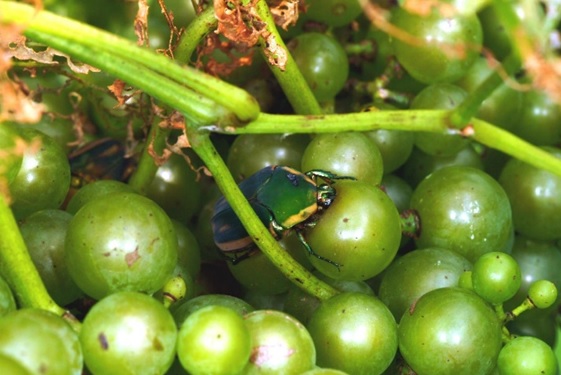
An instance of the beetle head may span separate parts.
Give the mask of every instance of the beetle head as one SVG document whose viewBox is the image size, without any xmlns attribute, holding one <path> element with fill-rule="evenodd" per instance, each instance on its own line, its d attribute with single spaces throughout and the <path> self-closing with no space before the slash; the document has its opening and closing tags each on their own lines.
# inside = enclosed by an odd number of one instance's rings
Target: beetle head
<svg viewBox="0 0 561 375">
<path fill-rule="evenodd" d="M 318 206 L 323 207 L 325 208 L 330 206 L 334 199 L 336 195 L 336 191 L 335 190 L 331 185 L 327 184 L 322 184 L 317 187 L 317 202 Z"/>
</svg>

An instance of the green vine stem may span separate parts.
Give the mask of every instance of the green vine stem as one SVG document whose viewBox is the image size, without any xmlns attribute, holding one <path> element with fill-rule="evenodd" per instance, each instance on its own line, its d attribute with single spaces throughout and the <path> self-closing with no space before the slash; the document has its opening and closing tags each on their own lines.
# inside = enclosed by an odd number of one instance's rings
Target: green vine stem
<svg viewBox="0 0 561 375">
<path fill-rule="evenodd" d="M 494 148 L 537 168 L 545 170 L 561 177 L 561 160 L 541 148 L 527 142 L 507 131 L 479 119 L 472 119 L 470 128 L 468 128 L 472 138 L 476 141 L 489 147 Z"/>
<path fill-rule="evenodd" d="M 269 8 L 265 0 L 259 0 L 256 5 L 257 14 L 266 25 L 266 30 L 277 45 L 278 49 L 286 52 L 286 63 L 284 69 L 277 65 L 269 63 L 269 67 L 275 76 L 293 109 L 296 114 L 309 114 L 318 115 L 322 113 L 322 110 L 310 88 L 291 55 L 276 27 Z M 261 38 L 261 52 L 267 60 L 266 48 L 270 47 L 268 40 Z"/>
<path fill-rule="evenodd" d="M 247 231 L 257 245 L 278 269 L 290 280 L 308 293 L 317 297 L 323 301 L 339 293 L 334 288 L 316 278 L 301 265 L 288 255 L 262 223 L 239 189 L 230 172 L 214 147 L 209 137 L 209 133 L 202 131 L 196 126 L 187 126 L 187 135 L 193 149 L 203 161 L 208 169 L 213 172 L 213 177 L 227 200 L 244 225 Z"/>
<path fill-rule="evenodd" d="M 124 79 L 127 83 L 144 88 L 148 83 L 136 83 L 132 81 L 145 81 L 149 70 L 159 73 L 159 77 L 166 77 L 168 81 L 187 87 L 196 92 L 190 95 L 185 89 L 183 94 L 191 97 L 178 99 L 173 101 L 184 101 L 181 107 L 190 109 L 187 113 L 196 113 L 198 107 L 208 108 L 208 101 L 214 102 L 234 113 L 242 123 L 256 118 L 260 111 L 257 101 L 247 92 L 214 77 L 188 66 L 181 66 L 175 62 L 146 48 L 141 48 L 132 42 L 88 25 L 44 11 L 39 12 L 30 5 L 8 1 L 0 1 L 0 15 L 2 23 L 15 23 L 26 28 L 24 33 L 36 41 L 50 45 L 87 63 L 122 78 L 126 74 L 129 79 Z M 118 56 L 123 61 L 128 62 L 130 70 L 127 75 L 126 69 L 121 68 L 114 61 Z M 72 48 L 86 52 L 78 56 L 68 49 Z M 56 47 L 49 42 L 58 41 L 61 45 Z M 160 85 L 160 79 L 153 82 L 154 87 Z M 147 88 L 146 93 L 154 95 Z M 161 95 L 164 90 L 159 90 Z"/>
<path fill-rule="evenodd" d="M 535 308 L 535 306 L 532 301 L 528 298 L 525 298 L 523 302 L 522 303 L 507 314 L 506 321 L 510 321 L 513 320 L 525 312 L 531 310 Z"/>
<path fill-rule="evenodd" d="M 351 131 L 369 131 L 379 129 L 387 129 L 417 131 L 460 133 L 460 130 L 450 128 L 449 117 L 451 112 L 443 110 L 409 110 L 405 111 L 393 110 L 377 111 L 339 114 L 319 115 L 284 115 L 261 113 L 257 119 L 243 127 L 235 128 L 228 128 L 210 127 L 211 130 L 227 134 L 277 134 L 282 131 L 284 133 L 327 133 Z"/>
<path fill-rule="evenodd" d="M 476 89 L 469 93 L 466 99 L 457 107 L 453 111 L 451 117 L 451 122 L 453 126 L 459 129 L 463 128 L 476 114 L 484 100 L 490 96 L 494 90 L 500 86 L 504 81 L 503 74 L 502 76 L 497 68 L 492 74 L 479 85 Z M 515 73 L 520 67 L 520 61 L 517 55 L 511 53 L 504 61 L 501 68 L 504 74 L 509 76 Z"/>
<path fill-rule="evenodd" d="M 538 147 L 525 141 L 509 132 L 486 122 L 475 118 L 463 129 L 453 129 L 450 122 L 452 112 L 443 110 L 421 110 L 395 111 L 378 111 L 342 114 L 335 114 L 315 116 L 291 115 L 278 115 L 262 113 L 255 121 L 251 122 L 244 127 L 223 129 L 216 127 L 209 127 L 210 130 L 230 134 L 276 134 L 280 132 L 293 133 L 327 133 L 349 131 L 369 131 L 379 129 L 389 129 L 411 131 L 420 131 L 457 134 L 470 138 L 486 146 L 493 148 L 536 167 L 550 172 L 561 177 L 561 160 L 555 157 Z"/>
<path fill-rule="evenodd" d="M 137 63 L 115 56 L 110 52 L 91 48 L 54 35 L 50 35 L 33 29 L 26 29 L 25 34 L 31 38 L 70 55 L 74 58 L 98 68 L 136 87 L 142 88 L 146 93 L 174 108 L 184 112 L 196 121 L 203 121 L 207 123 L 230 123 L 233 119 L 234 115 L 207 97 L 192 91 L 172 80 Z"/>
<path fill-rule="evenodd" d="M 174 52 L 174 57 L 177 62 L 188 64 L 192 55 L 200 42 L 208 33 L 215 29 L 218 21 L 215 16 L 213 7 L 209 7 L 201 12 L 186 28 Z"/>
<path fill-rule="evenodd" d="M 15 219 L 9 206 L 4 196 L 0 193 L 0 234 L 0 273 L 5 279 L 14 293 L 20 307 L 35 308 L 44 309 L 64 318 L 72 325 L 74 329 L 79 330 L 80 324 L 73 315 L 55 303 L 49 295 L 37 270 L 30 256 Z"/>
<path fill-rule="evenodd" d="M 127 183 L 138 192 L 143 195 L 146 195 L 148 188 L 153 180 L 158 168 L 153 156 L 150 151 L 151 149 L 159 156 L 166 147 L 166 140 L 169 130 L 161 128 L 159 124 L 162 118 L 155 116 L 141 154 L 137 167 Z"/>
</svg>

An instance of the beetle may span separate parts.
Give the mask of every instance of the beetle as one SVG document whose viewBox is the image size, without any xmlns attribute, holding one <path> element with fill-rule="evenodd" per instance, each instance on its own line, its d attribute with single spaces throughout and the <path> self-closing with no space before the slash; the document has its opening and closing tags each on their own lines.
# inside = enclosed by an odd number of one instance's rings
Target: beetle
<svg viewBox="0 0 561 375">
<path fill-rule="evenodd" d="M 327 262 L 339 268 L 338 264 L 315 253 L 306 241 L 302 233 L 303 228 L 315 225 L 316 214 L 330 206 L 336 196 L 336 191 L 333 187 L 335 180 L 344 179 L 355 179 L 349 176 L 339 176 L 325 170 L 313 170 L 303 173 L 287 166 L 274 165 L 265 167 L 241 182 L 238 186 L 260 219 L 276 239 L 280 239 L 293 229 L 309 254 Z M 214 241 L 223 254 L 227 254 L 233 264 L 245 259 L 257 250 L 255 245 L 241 222 L 226 199 L 222 196 L 215 204 L 213 217 L 211 219 Z M 318 184 L 318 178 L 322 179 L 327 182 Z"/>
</svg>

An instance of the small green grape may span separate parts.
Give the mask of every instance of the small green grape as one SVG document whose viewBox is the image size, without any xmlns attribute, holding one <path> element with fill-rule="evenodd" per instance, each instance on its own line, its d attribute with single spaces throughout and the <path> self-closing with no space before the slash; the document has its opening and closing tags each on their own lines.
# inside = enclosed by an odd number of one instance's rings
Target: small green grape
<svg viewBox="0 0 561 375">
<path fill-rule="evenodd" d="M 536 374 L 545 375 L 552 375 L 556 374 L 557 366 L 555 355 L 551 347 L 541 340 L 537 338 L 528 336 L 520 336 L 507 343 L 501 350 L 498 357 L 497 364 L 499 374 L 504 375 Z"/>
<path fill-rule="evenodd" d="M 476 293 L 489 302 L 495 304 L 503 303 L 514 296 L 520 287 L 521 283 L 521 273 L 519 265 L 513 257 L 506 253 L 500 252 L 491 252 L 483 255 L 475 262 L 472 272 L 472 277 L 473 289 Z"/>
<path fill-rule="evenodd" d="M 182 366 L 192 374 L 213 374 L 217 375 L 236 374 L 240 372 L 248 362 L 251 352 L 251 340 L 249 331 L 242 317 L 238 312 L 228 307 L 216 305 L 204 307 L 194 312 L 188 316 L 178 333 L 177 354 Z"/>
<path fill-rule="evenodd" d="M 557 289 L 554 283 L 550 281 L 546 280 L 539 280 L 533 283 L 532 283 L 528 291 L 528 296 L 536 307 L 540 309 L 544 309 L 550 307 L 556 301 L 558 293 Z"/>
</svg>

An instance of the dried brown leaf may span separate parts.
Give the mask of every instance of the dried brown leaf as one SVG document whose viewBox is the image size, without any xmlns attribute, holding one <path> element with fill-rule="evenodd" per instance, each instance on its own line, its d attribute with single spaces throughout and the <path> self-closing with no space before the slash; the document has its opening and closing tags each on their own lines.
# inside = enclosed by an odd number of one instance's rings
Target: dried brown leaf
<svg viewBox="0 0 561 375">
<path fill-rule="evenodd" d="M 283 47 L 278 44 L 274 35 L 270 34 L 265 38 L 266 42 L 265 55 L 266 55 L 270 64 L 278 66 L 280 70 L 284 71 L 286 67 L 286 63 L 288 58 L 287 51 Z"/>
<path fill-rule="evenodd" d="M 547 59 L 542 55 L 534 51 L 535 52 L 524 56 L 524 65 L 527 71 L 533 79 L 532 81 L 534 86 L 538 89 L 545 91 L 552 99 L 558 103 L 561 103 L 561 80 L 558 78 L 561 77 L 561 60 L 558 58 L 553 58 Z"/>
<path fill-rule="evenodd" d="M 115 97 L 118 102 L 118 105 L 121 106 L 125 105 L 126 101 L 129 97 L 129 96 L 122 95 L 125 88 L 125 84 L 122 80 L 116 79 L 113 83 L 107 87 L 110 91 Z"/>
<path fill-rule="evenodd" d="M 13 42 L 21 38 L 22 38 L 22 32 L 23 30 L 21 26 L 13 24 L 4 24 L 0 26 L 0 73 L 8 71 L 12 65 L 12 54 L 10 50 L 10 47 Z"/>
<path fill-rule="evenodd" d="M 431 14 L 431 12 L 436 11 L 440 14 L 445 17 L 452 17 L 458 14 L 458 11 L 453 4 L 447 3 L 440 0 L 405 0 L 401 6 L 405 9 L 410 13 L 417 14 L 423 16 L 427 16 Z"/>
<path fill-rule="evenodd" d="M 287 30 L 289 26 L 295 25 L 298 19 L 300 11 L 305 9 L 304 1 L 294 0 L 277 0 L 269 2 L 270 10 L 276 25 L 280 26 L 285 30 Z"/>
<path fill-rule="evenodd" d="M 137 44 L 140 46 L 149 46 L 148 29 L 148 21 L 149 7 L 146 0 L 138 0 L 138 9 L 134 21 L 134 26 L 135 34 L 137 37 Z"/>
<path fill-rule="evenodd" d="M 249 4 L 244 6 L 241 0 L 214 0 L 215 15 L 218 21 L 217 33 L 224 35 L 227 38 L 239 44 L 249 47 L 253 46 L 258 42 L 262 29 L 262 23 L 255 12 L 255 5 L 258 0 L 250 0 Z"/>
<path fill-rule="evenodd" d="M 226 77 L 240 67 L 244 66 L 248 66 L 252 64 L 254 50 L 246 48 L 244 45 L 239 45 L 234 42 L 227 40 L 225 40 L 216 34 L 210 34 L 205 38 L 205 42 L 201 48 L 200 46 L 196 65 L 199 68 L 203 68 L 208 73 L 217 76 Z M 213 58 L 212 56 L 218 49 L 227 56 L 227 61 L 222 61 L 220 62 Z M 208 57 L 208 61 L 203 64 L 203 57 Z"/>
<path fill-rule="evenodd" d="M 41 118 L 46 109 L 44 104 L 33 101 L 21 88 L 21 86 L 11 80 L 3 73 L 0 77 L 0 122 L 8 120 L 23 123 L 37 123 Z"/>
<path fill-rule="evenodd" d="M 175 24 L 174 20 L 175 18 L 173 12 L 167 9 L 166 5 L 164 0 L 158 0 L 159 5 L 161 10 L 161 12 L 164 16 L 168 25 L 170 32 L 168 43 L 168 48 L 163 52 L 168 56 L 173 57 L 173 51 L 176 49 L 177 45 L 181 39 L 182 35 L 184 31 L 184 28 L 178 28 Z"/>
<path fill-rule="evenodd" d="M 100 70 L 87 64 L 78 63 L 74 63 L 68 55 L 49 47 L 40 51 L 36 51 L 29 47 L 25 44 L 26 39 L 21 35 L 14 40 L 8 42 L 8 49 L 4 52 L 7 56 L 21 60 L 30 60 L 49 65 L 60 64 L 55 59 L 56 56 L 65 58 L 70 69 L 74 72 L 82 74 L 86 74 L 91 71 L 94 72 L 99 72 Z"/>
</svg>

